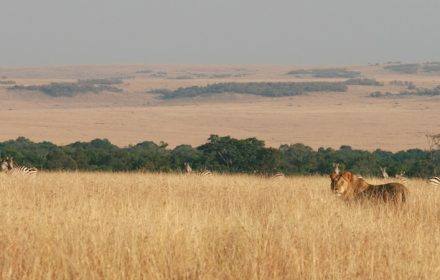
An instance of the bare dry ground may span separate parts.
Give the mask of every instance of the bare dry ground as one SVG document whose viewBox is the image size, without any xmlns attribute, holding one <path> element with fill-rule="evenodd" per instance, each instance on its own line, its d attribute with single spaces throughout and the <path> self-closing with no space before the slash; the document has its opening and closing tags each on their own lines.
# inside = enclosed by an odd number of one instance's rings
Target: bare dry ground
<svg viewBox="0 0 440 280">
<path fill-rule="evenodd" d="M 86 141 L 96 138 L 107 138 L 115 144 L 123 146 L 147 140 L 164 141 L 173 146 L 184 144 L 198 145 L 204 143 L 210 134 L 228 135 L 239 138 L 254 137 L 265 140 L 268 145 L 277 147 L 281 144 L 302 142 L 315 148 L 323 146 L 337 148 L 341 145 L 350 145 L 355 148 L 372 150 L 378 148 L 395 151 L 412 148 L 427 148 L 425 133 L 440 133 L 439 109 L 440 97 L 370 98 L 369 94 L 375 90 L 396 92 L 403 90 L 404 86 L 396 86 L 389 83 L 394 80 L 412 81 L 417 87 L 431 88 L 440 84 L 440 74 L 398 74 L 384 70 L 381 65 L 357 66 L 337 66 L 361 72 L 363 78 L 374 78 L 386 84 L 382 87 L 364 86 L 350 86 L 346 93 L 314 93 L 302 96 L 275 98 L 225 94 L 216 97 L 181 99 L 166 101 L 158 99 L 156 95 L 149 93 L 151 89 L 163 88 L 174 89 L 181 87 L 234 81 L 238 82 L 259 81 L 264 82 L 291 81 L 323 81 L 346 80 L 303 77 L 285 75 L 289 71 L 295 69 L 336 66 L 303 66 L 232 65 L 228 66 L 214 65 L 209 66 L 191 65 L 112 65 L 108 66 L 64 66 L 33 68 L 0 68 L 0 78 L 14 81 L 19 85 L 47 84 L 51 82 L 73 81 L 80 79 L 119 77 L 124 78 L 123 93 L 86 94 L 73 97 L 48 97 L 41 93 L 9 91 L 5 85 L 0 85 L 0 140 L 14 139 L 21 135 L 36 141 L 51 141 L 57 144 L 65 144 L 80 140 Z"/>
<path fill-rule="evenodd" d="M 366 203 L 345 203 L 330 193 L 328 177 L 289 177 L 276 181 L 253 176 L 240 176 L 216 175 L 209 177 L 173 174 L 41 173 L 34 179 L 0 175 L 0 279 L 436 279 L 440 273 L 440 191 L 420 180 L 410 180 L 408 186 L 410 193 L 407 204 L 399 209 L 391 205 Z M 379 179 L 368 179 L 375 183 Z"/>
</svg>

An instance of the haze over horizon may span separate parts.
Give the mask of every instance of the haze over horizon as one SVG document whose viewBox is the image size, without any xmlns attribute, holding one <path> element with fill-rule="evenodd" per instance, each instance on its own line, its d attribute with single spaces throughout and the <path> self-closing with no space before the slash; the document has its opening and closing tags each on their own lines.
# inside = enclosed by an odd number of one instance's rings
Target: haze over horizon
<svg viewBox="0 0 440 280">
<path fill-rule="evenodd" d="M 59 0 L 21 1 L 5 0 L 0 11 L 0 67 L 17 66 L 84 64 L 281 64 L 363 64 L 390 61 L 440 61 L 440 54 L 437 49 L 440 44 L 440 34 L 437 29 L 440 24 L 440 2 L 431 0 L 421 2 L 391 0 L 386 2 L 377 0 L 359 2 L 347 0 L 325 1 L 298 1 L 204 0 L 171 1 L 167 0 L 133 0 L 123 1 L 111 0 L 75 1 Z"/>
</svg>

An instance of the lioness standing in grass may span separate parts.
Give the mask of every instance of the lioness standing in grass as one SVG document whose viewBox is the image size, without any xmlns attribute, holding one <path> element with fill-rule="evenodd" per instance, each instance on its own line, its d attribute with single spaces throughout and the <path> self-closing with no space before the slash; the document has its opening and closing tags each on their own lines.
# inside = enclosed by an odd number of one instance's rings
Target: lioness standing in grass
<svg viewBox="0 0 440 280">
<path fill-rule="evenodd" d="M 334 172 L 330 173 L 332 191 L 345 200 L 354 199 L 362 199 L 364 198 L 369 199 L 382 200 L 386 202 L 393 201 L 394 203 L 405 202 L 408 191 L 406 187 L 399 183 L 390 183 L 378 185 L 372 185 L 368 183 L 363 179 L 359 178 L 348 171 L 338 174 Z"/>
</svg>

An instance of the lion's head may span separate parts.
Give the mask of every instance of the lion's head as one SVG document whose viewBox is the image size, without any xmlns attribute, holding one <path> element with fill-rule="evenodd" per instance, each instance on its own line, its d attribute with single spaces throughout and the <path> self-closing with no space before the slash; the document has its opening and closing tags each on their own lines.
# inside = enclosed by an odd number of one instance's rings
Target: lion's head
<svg viewBox="0 0 440 280">
<path fill-rule="evenodd" d="M 344 196 L 352 192 L 353 176 L 352 172 L 346 171 L 339 175 L 334 176 L 332 179 L 331 187 L 333 192 L 338 196 Z"/>
<path fill-rule="evenodd" d="M 336 174 L 332 172 L 330 175 L 331 181 L 331 190 L 338 196 L 342 196 L 345 198 L 349 198 L 359 192 L 361 192 L 368 187 L 368 183 L 362 179 L 353 174 L 349 171 L 346 171 L 340 174 Z"/>
</svg>

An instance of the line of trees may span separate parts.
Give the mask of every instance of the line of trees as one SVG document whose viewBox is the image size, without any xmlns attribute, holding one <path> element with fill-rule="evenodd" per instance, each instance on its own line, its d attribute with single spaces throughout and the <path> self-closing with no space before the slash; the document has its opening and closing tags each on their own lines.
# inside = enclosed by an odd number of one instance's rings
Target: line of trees
<svg viewBox="0 0 440 280">
<path fill-rule="evenodd" d="M 74 96 L 78 94 L 87 93 L 98 93 L 106 91 L 109 92 L 114 92 L 119 93 L 123 90 L 113 85 L 123 84 L 123 79 L 113 78 L 115 79 L 102 79 L 80 80 L 73 82 L 53 83 L 42 85 L 32 85 L 26 86 L 20 85 L 16 85 L 8 88 L 9 90 L 22 91 L 41 92 L 49 96 L 54 97 L 70 97 Z"/>
<path fill-rule="evenodd" d="M 401 63 L 390 65 L 384 66 L 384 69 L 391 71 L 396 72 L 407 74 L 414 74 L 420 72 L 428 73 L 435 72 L 440 72 L 440 62 L 427 62 L 421 64 L 417 63 L 413 63 L 401 64 Z"/>
<path fill-rule="evenodd" d="M 440 72 L 440 62 L 429 62 L 424 65 L 422 69 L 423 72 Z"/>
<path fill-rule="evenodd" d="M 376 79 L 360 78 L 352 78 L 354 79 L 349 79 L 344 82 L 348 85 L 353 85 L 370 86 L 384 86 L 384 83 L 382 82 L 377 81 Z"/>
<path fill-rule="evenodd" d="M 320 81 L 312 82 L 246 82 L 242 83 L 236 82 L 216 83 L 205 86 L 198 86 L 182 87 L 175 90 L 165 89 L 154 89 L 149 92 L 160 94 L 161 99 L 188 98 L 202 96 L 210 96 L 223 93 L 233 93 L 248 94 L 260 96 L 273 97 L 293 96 L 302 95 L 312 92 L 343 92 L 347 91 L 349 85 L 374 86 L 383 86 L 384 84 L 375 79 L 359 78 L 353 78 L 345 81 L 331 82 Z"/>
<path fill-rule="evenodd" d="M 416 63 L 409 63 L 407 64 L 403 64 L 389 65 L 382 67 L 386 70 L 387 70 L 400 73 L 409 74 L 414 74 L 418 72 L 420 67 L 420 64 Z"/>
<path fill-rule="evenodd" d="M 396 98 L 398 97 L 419 96 L 428 96 L 426 97 L 440 96 L 440 85 L 431 89 L 423 88 L 416 88 L 412 90 L 408 90 L 402 91 L 398 93 L 394 93 L 377 91 L 370 93 L 369 97 L 374 97 L 378 98 L 385 97 L 392 97 Z"/>
<path fill-rule="evenodd" d="M 344 68 L 321 68 L 317 69 L 305 69 L 293 70 L 288 72 L 287 75 L 305 76 L 309 76 L 319 78 L 355 78 L 360 76 L 361 74 L 360 72 L 348 70 Z"/>
<path fill-rule="evenodd" d="M 386 167 L 391 176 L 403 169 L 410 177 L 425 177 L 439 174 L 440 162 L 440 136 L 431 136 L 431 150 L 412 149 L 395 153 L 381 150 L 369 151 L 353 149 L 349 146 L 342 146 L 338 149 L 322 148 L 315 150 L 303 144 L 282 145 L 278 148 L 265 147 L 264 141 L 255 138 L 241 139 L 236 139 L 226 136 L 211 135 L 206 143 L 197 147 L 182 145 L 170 149 L 166 143 L 156 143 L 148 141 L 122 148 L 116 146 L 105 139 L 96 139 L 89 142 L 77 142 L 61 147 L 49 142 L 35 143 L 23 137 L 0 143 L 1 157 L 13 156 L 19 164 L 36 167 L 47 170 L 119 171 L 182 172 L 185 161 L 189 162 L 194 169 L 207 169 L 218 172 L 227 173 L 246 173 L 271 174 L 280 171 L 290 175 L 330 174 L 332 162 L 339 162 L 343 168 L 351 170 L 364 176 L 380 176 L 379 166 Z"/>
<path fill-rule="evenodd" d="M 277 97 L 302 95 L 311 92 L 320 92 L 324 91 L 335 92 L 345 92 L 347 89 L 347 85 L 343 82 L 258 82 L 238 83 L 234 83 L 217 83 L 205 86 L 195 86 L 179 88 L 175 90 L 163 89 L 157 89 L 150 91 L 154 93 L 160 94 L 162 99 L 184 98 L 200 96 L 210 96 L 215 94 L 228 93 L 234 93 L 249 94 L 270 97 Z"/>
</svg>

